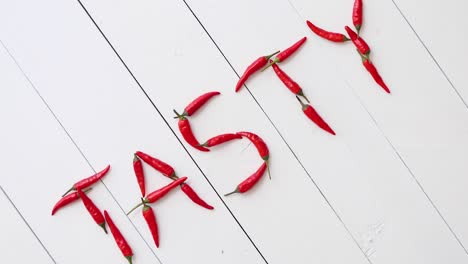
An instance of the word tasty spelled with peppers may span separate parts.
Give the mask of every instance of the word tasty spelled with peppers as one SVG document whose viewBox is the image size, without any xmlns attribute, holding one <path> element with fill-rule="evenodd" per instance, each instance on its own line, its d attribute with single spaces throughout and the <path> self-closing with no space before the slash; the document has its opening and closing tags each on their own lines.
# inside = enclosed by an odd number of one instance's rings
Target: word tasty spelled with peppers
<svg viewBox="0 0 468 264">
<path fill-rule="evenodd" d="M 371 51 L 369 46 L 359 33 L 361 29 L 363 22 L 363 4 L 362 0 L 355 0 L 352 15 L 352 19 L 356 32 L 355 32 L 349 27 L 345 25 L 345 30 L 349 36 L 347 38 L 344 34 L 332 32 L 327 31 L 318 27 L 311 22 L 306 20 L 306 22 L 311 31 L 317 35 L 327 40 L 334 42 L 346 42 L 351 40 L 356 48 L 361 59 L 364 67 L 370 74 L 374 80 L 385 92 L 390 93 L 390 90 L 383 80 L 377 69 L 370 59 L 370 55 Z"/>
<path fill-rule="evenodd" d="M 156 247 L 160 247 L 160 240 L 159 227 L 155 210 L 151 207 L 156 203 L 161 203 L 162 199 L 179 188 L 194 204 L 208 210 L 212 210 L 215 208 L 204 200 L 188 183 L 188 177 L 179 177 L 173 166 L 153 156 L 141 151 L 136 151 L 132 158 L 132 165 L 140 196 L 139 202 L 126 214 L 128 215 L 141 206 L 141 215 L 145 221 Z M 178 120 L 178 129 L 185 142 L 193 148 L 202 152 L 208 152 L 230 142 L 246 139 L 256 148 L 261 161 L 260 165 L 254 172 L 239 183 L 234 190 L 224 195 L 229 196 L 236 193 L 243 194 L 253 189 L 261 180 L 268 170 L 270 180 L 270 151 L 264 140 L 257 134 L 246 131 L 233 132 L 216 135 L 204 141 L 199 141 L 192 129 L 190 118 L 212 99 L 220 95 L 220 92 L 212 91 L 200 95 L 187 105 L 181 113 L 173 110 Z M 303 114 L 319 128 L 332 135 L 337 135 L 331 127 L 312 105 L 301 86 L 281 68 L 284 62 L 293 56 L 307 42 L 307 37 L 303 37 L 283 51 L 278 51 L 266 56 L 261 56 L 252 62 L 240 77 L 235 87 L 235 93 L 239 92 L 249 79 L 255 74 L 259 74 L 271 67 L 278 80 L 288 89 L 299 102 Z M 106 210 L 101 211 L 91 198 L 93 186 L 102 180 L 109 173 L 110 165 L 102 170 L 73 184 L 70 188 L 53 207 L 51 215 L 56 215 L 58 211 L 75 202 L 81 200 L 83 206 L 96 224 L 107 234 L 107 226 L 123 256 L 131 263 L 134 254 L 131 247 Z M 356 48 L 365 68 L 371 75 L 376 83 L 389 93 L 390 91 L 370 59 L 371 48 L 359 34 L 363 23 L 363 5 L 362 0 L 355 0 L 352 17 L 353 24 L 356 31 L 345 25 L 346 35 L 340 33 L 327 31 L 318 27 L 308 20 L 307 26 L 317 35 L 329 41 L 340 43 L 351 41 Z M 145 175 L 145 166 L 149 166 L 164 176 L 168 183 L 157 189 L 147 194 L 147 189 Z"/>
</svg>

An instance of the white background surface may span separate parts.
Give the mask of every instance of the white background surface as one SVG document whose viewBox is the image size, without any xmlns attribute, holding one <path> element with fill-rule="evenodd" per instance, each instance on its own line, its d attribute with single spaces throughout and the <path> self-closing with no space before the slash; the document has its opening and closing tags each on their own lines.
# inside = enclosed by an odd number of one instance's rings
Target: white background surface
<svg viewBox="0 0 468 264">
<path fill-rule="evenodd" d="M 334 44 L 318 38 L 305 25 L 306 18 L 328 30 L 344 32 L 343 26 L 351 23 L 352 0 L 309 1 L 301 0 L 216 1 L 212 0 L 162 1 L 154 0 L 12 1 L 0 0 L 0 158 L 2 162 L 0 181 L 0 245 L 3 263 L 126 263 L 110 236 L 105 236 L 78 202 L 50 217 L 51 208 L 70 184 L 111 164 L 111 173 L 88 194 L 100 208 L 108 210 L 133 248 L 135 263 L 330 263 L 417 264 L 468 263 L 468 191 L 468 161 L 468 82 L 466 73 L 468 57 L 467 3 L 455 0 L 443 1 L 396 0 L 364 1 L 364 23 L 361 34 L 371 46 L 373 60 L 392 91 L 391 95 L 385 94 L 364 70 L 352 44 Z M 180 192 L 173 193 L 154 206 L 160 228 L 161 248 L 155 247 L 139 211 L 127 217 L 124 213 L 139 201 L 139 191 L 132 169 L 132 153 L 137 150 L 143 150 L 173 165 L 178 175 L 187 176 L 192 187 L 216 209 L 209 211 L 195 205 Z M 223 92 L 191 119 L 194 132 L 201 141 L 220 133 L 248 130 L 261 135 L 270 146 L 272 181 L 265 178 L 247 195 L 221 196 L 261 165 L 256 150 L 244 140 L 213 149 L 210 153 L 198 152 L 182 141 L 171 109 L 180 110 L 197 95 L 212 90 Z M 304 117 L 294 97 L 269 70 L 252 78 L 239 94 L 233 92 L 238 76 L 255 58 L 289 46 L 304 36 L 308 37 L 306 44 L 281 66 L 300 84 L 316 108 L 337 133 L 336 138 L 326 134 Z M 147 191 L 166 184 L 169 180 L 146 168 Z"/>
</svg>

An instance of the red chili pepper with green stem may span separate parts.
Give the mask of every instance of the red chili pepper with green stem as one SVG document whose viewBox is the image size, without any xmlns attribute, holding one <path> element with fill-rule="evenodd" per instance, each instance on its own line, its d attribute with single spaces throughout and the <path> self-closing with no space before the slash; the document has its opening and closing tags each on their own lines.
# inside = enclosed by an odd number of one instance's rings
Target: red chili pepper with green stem
<svg viewBox="0 0 468 264">
<path fill-rule="evenodd" d="M 225 194 L 225 196 L 228 196 L 235 193 L 244 193 L 248 191 L 253 187 L 254 187 L 264 174 L 266 170 L 267 166 L 267 162 L 263 162 L 263 163 L 259 168 L 259 169 L 246 179 L 239 184 L 235 190 L 229 193 Z"/>
<path fill-rule="evenodd" d="M 235 139 L 241 139 L 242 137 L 242 136 L 237 134 L 227 133 L 228 134 L 224 134 L 218 135 L 207 140 L 205 143 L 201 144 L 201 146 L 207 147 L 211 147 L 216 146 Z"/>
<path fill-rule="evenodd" d="M 366 57 L 359 53 L 361 56 L 362 62 L 367 71 L 370 73 L 376 83 L 384 89 L 385 91 L 386 92 L 390 94 L 390 90 L 389 89 L 378 72 L 376 68 L 370 60 L 370 59 Z"/>
<path fill-rule="evenodd" d="M 220 94 L 220 92 L 215 91 L 213 92 L 209 92 L 202 95 L 198 97 L 194 100 L 188 105 L 186 106 L 182 115 L 183 116 L 191 116 L 209 100 L 213 97 Z"/>
<path fill-rule="evenodd" d="M 349 36 L 359 52 L 363 55 L 367 57 L 369 56 L 370 52 L 370 48 L 367 43 L 350 28 L 347 26 L 345 26 L 345 30 L 346 30 Z"/>
<path fill-rule="evenodd" d="M 304 37 L 295 43 L 290 47 L 279 53 L 276 56 L 274 60 L 269 60 L 269 64 L 262 69 L 262 71 L 263 71 L 270 66 L 276 63 L 284 62 L 284 61 L 294 53 L 306 42 L 307 38 L 308 37 Z"/>
<path fill-rule="evenodd" d="M 361 29 L 363 18 L 363 5 L 362 0 L 355 0 L 353 7 L 352 17 L 353 23 L 359 35 L 360 28 Z"/>
<path fill-rule="evenodd" d="M 278 51 L 274 53 L 269 55 L 260 57 L 256 60 L 250 65 L 247 68 L 243 74 L 240 78 L 236 86 L 235 91 L 235 93 L 239 91 L 250 76 L 261 69 L 262 67 L 266 65 L 271 57 L 280 52 Z"/>
<path fill-rule="evenodd" d="M 318 126 L 324 130 L 328 132 L 333 135 L 337 135 L 336 134 L 333 130 L 326 122 L 317 112 L 311 105 L 304 104 L 300 99 L 296 96 L 297 99 L 300 103 L 302 107 L 302 110 L 306 116 Z"/>
<path fill-rule="evenodd" d="M 157 248 L 159 248 L 159 238 L 158 227 L 156 217 L 152 208 L 146 204 L 142 198 L 143 205 L 142 214 L 150 230 L 153 239 Z"/>
<path fill-rule="evenodd" d="M 332 32 L 327 31 L 316 26 L 312 23 L 310 21 L 306 21 L 309 28 L 317 35 L 323 38 L 333 42 L 345 42 L 349 40 L 344 34 Z"/>
<path fill-rule="evenodd" d="M 288 75 L 275 63 L 272 67 L 273 67 L 274 71 L 277 76 L 290 91 L 295 94 L 303 97 L 308 102 L 309 102 L 308 98 L 304 95 L 302 88 Z"/>
<path fill-rule="evenodd" d="M 214 207 L 208 204 L 202 199 L 198 196 L 196 192 L 187 184 L 183 183 L 182 185 L 181 183 L 181 190 L 195 203 L 205 208 L 210 210 L 214 209 Z"/>
<path fill-rule="evenodd" d="M 240 131 L 242 132 L 237 132 L 237 134 L 248 139 L 253 143 L 257 150 L 260 156 L 263 160 L 268 161 L 269 157 L 269 150 L 266 144 L 262 138 L 255 134 L 250 132 Z"/>
<path fill-rule="evenodd" d="M 195 137 L 191 128 L 189 120 L 184 116 L 179 114 L 176 110 L 173 110 L 176 115 L 178 116 L 174 117 L 179 119 L 178 124 L 179 130 L 181 133 L 186 142 L 193 147 L 201 151 L 206 152 L 210 151 L 210 150 L 202 146 L 200 146 L 200 144 L 196 138 Z"/>
<path fill-rule="evenodd" d="M 255 134 L 250 132 L 241 131 L 236 133 L 240 135 L 247 138 L 248 139 L 253 143 L 257 150 L 261 158 L 266 161 L 267 165 L 268 164 L 269 158 L 269 150 L 266 144 L 262 138 Z M 271 174 L 268 165 L 268 171 L 269 177 L 271 180 Z"/>
<path fill-rule="evenodd" d="M 187 177 L 181 177 L 167 185 L 157 190 L 152 192 L 146 196 L 143 200 L 143 202 L 138 204 L 127 213 L 127 216 L 137 208 L 145 203 L 153 203 L 157 201 L 163 197 L 167 194 L 173 189 L 187 180 Z"/>
<path fill-rule="evenodd" d="M 145 196 L 145 179 L 142 162 L 141 161 L 136 154 L 134 154 L 133 165 L 135 175 L 137 179 L 138 184 L 140 188 L 142 196 Z"/>
<path fill-rule="evenodd" d="M 92 185 L 103 178 L 108 172 L 110 169 L 110 165 L 108 165 L 105 169 L 91 176 L 81 180 L 75 183 L 66 193 L 62 195 L 62 197 L 69 193 L 71 191 L 80 189 L 84 189 Z"/>
<path fill-rule="evenodd" d="M 83 203 L 85 207 L 93 219 L 104 231 L 107 235 L 107 232 L 105 224 L 106 222 L 101 212 L 98 208 L 88 196 L 80 189 L 78 189 L 77 192 Z"/>
<path fill-rule="evenodd" d="M 164 175 L 170 178 L 174 177 L 176 175 L 173 167 L 166 163 L 143 152 L 139 151 L 138 151 L 134 154 L 141 159 L 150 166 Z"/>
<path fill-rule="evenodd" d="M 105 218 L 108 224 L 115 241 L 120 250 L 129 263 L 132 264 L 132 258 L 133 254 L 132 250 L 130 246 L 118 228 L 115 224 L 106 210 L 104 212 Z"/>
<path fill-rule="evenodd" d="M 75 201 L 79 200 L 79 196 L 78 192 L 74 192 L 70 193 L 61 198 L 54 206 L 52 211 L 52 215 L 54 215 L 58 210 Z M 91 188 L 84 190 L 85 193 L 91 190 Z"/>
</svg>

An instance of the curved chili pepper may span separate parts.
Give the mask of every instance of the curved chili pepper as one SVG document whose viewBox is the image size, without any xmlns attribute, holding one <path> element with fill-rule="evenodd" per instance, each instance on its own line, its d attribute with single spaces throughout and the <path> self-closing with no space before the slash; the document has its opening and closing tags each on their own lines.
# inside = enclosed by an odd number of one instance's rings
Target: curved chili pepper
<svg viewBox="0 0 468 264">
<path fill-rule="evenodd" d="M 333 130 L 317 112 L 311 105 L 304 104 L 296 95 L 297 100 L 301 103 L 302 109 L 305 115 L 318 126 L 324 130 L 328 132 L 333 135 L 337 135 L 336 134 Z"/>
<path fill-rule="evenodd" d="M 249 65 L 243 74 L 240 78 L 236 86 L 235 91 L 236 92 L 238 92 L 242 87 L 247 80 L 251 75 L 259 70 L 268 63 L 269 59 L 276 54 L 280 52 L 278 51 L 274 53 L 269 55 L 260 57 L 254 61 L 251 65 Z"/>
<path fill-rule="evenodd" d="M 363 16 L 362 15 L 363 12 L 362 11 L 363 5 L 362 0 L 355 0 L 353 7 L 352 17 L 353 23 L 358 33 L 359 33 L 360 29 L 361 29 Z"/>
<path fill-rule="evenodd" d="M 207 140 L 205 143 L 201 144 L 203 146 L 207 147 L 211 147 L 236 139 L 241 139 L 242 137 L 242 136 L 237 134 L 227 133 L 228 134 L 224 134 L 218 135 Z"/>
<path fill-rule="evenodd" d="M 185 117 L 184 116 L 177 113 L 175 109 L 174 112 L 177 116 L 176 118 L 179 118 L 178 124 L 179 130 L 181 133 L 186 142 L 193 147 L 201 151 L 206 152 L 210 151 L 210 150 L 200 145 L 198 141 L 195 137 L 192 131 L 189 120 Z"/>
<path fill-rule="evenodd" d="M 201 107 L 210 99 L 214 96 L 218 95 L 221 93 L 216 91 L 215 91 L 213 92 L 209 92 L 202 95 L 198 97 L 194 100 L 188 105 L 186 106 L 182 115 L 185 116 L 190 116 L 193 114 Z"/>
<path fill-rule="evenodd" d="M 345 26 L 345 29 L 347 32 L 352 41 L 358 50 L 362 55 L 367 56 L 370 54 L 370 49 L 367 43 L 350 28 L 347 26 Z"/>
<path fill-rule="evenodd" d="M 108 165 L 105 169 L 87 178 L 81 180 L 75 183 L 62 197 L 69 193 L 71 191 L 80 189 L 84 189 L 92 185 L 101 179 L 107 174 L 110 169 L 110 165 Z"/>
<path fill-rule="evenodd" d="M 390 94 L 390 90 L 389 89 L 378 72 L 376 68 L 371 61 L 367 58 L 361 55 L 362 60 L 363 64 L 366 69 L 371 75 L 377 84 L 383 88 L 386 92 Z"/>
<path fill-rule="evenodd" d="M 237 132 L 237 134 L 247 138 L 248 139 L 253 143 L 257 150 L 260 156 L 263 160 L 268 161 L 269 157 L 269 150 L 266 144 L 263 140 L 262 138 L 255 134 L 250 132 L 246 132 L 242 131 L 243 132 Z"/>
<path fill-rule="evenodd" d="M 145 203 L 143 205 L 142 214 L 149 228 L 154 241 L 157 248 L 159 248 L 159 240 L 158 227 L 156 217 L 152 208 Z M 143 200 L 142 198 L 142 202 L 144 202 Z"/>
<path fill-rule="evenodd" d="M 309 21 L 307 20 L 306 22 L 309 28 L 317 35 L 323 38 L 333 42 L 344 42 L 349 40 L 344 34 L 332 32 L 327 31 L 316 26 Z"/>
<path fill-rule="evenodd" d="M 184 183 L 180 185 L 182 186 L 181 187 L 182 191 L 195 203 L 205 208 L 210 210 L 214 209 L 214 207 L 208 204 L 202 199 L 197 195 L 197 194 L 188 184 Z"/>
<path fill-rule="evenodd" d="M 132 263 L 132 259 L 133 253 L 131 248 L 118 228 L 114 223 L 110 216 L 106 210 L 104 210 L 104 215 L 116 243 L 120 250 L 124 256 L 128 261 L 130 264 Z"/>
<path fill-rule="evenodd" d="M 107 235 L 107 232 L 105 224 L 106 222 L 101 212 L 93 202 L 81 189 L 77 189 L 77 192 L 83 203 L 85 207 L 94 220 L 104 231 Z"/>
<path fill-rule="evenodd" d="M 181 177 L 167 185 L 157 190 L 152 192 L 146 196 L 143 200 L 143 202 L 138 204 L 127 213 L 127 216 L 137 208 L 145 203 L 153 203 L 157 201 L 163 197 L 173 189 L 187 180 L 187 177 Z"/>
<path fill-rule="evenodd" d="M 262 71 L 269 67 L 273 64 L 282 62 L 284 61 L 300 48 L 306 41 L 308 37 L 304 37 L 295 43 L 290 47 L 279 53 L 276 56 L 274 60 L 270 60 L 268 65 L 263 68 Z"/>
<path fill-rule="evenodd" d="M 135 175 L 137 179 L 138 184 L 140 188 L 142 196 L 145 196 L 145 178 L 142 163 L 141 161 L 136 154 L 134 154 L 133 165 Z"/>
<path fill-rule="evenodd" d="M 54 206 L 51 214 L 54 215 L 58 210 L 75 201 L 79 200 L 79 197 L 78 192 L 73 192 L 71 193 L 70 193 L 61 198 Z M 91 188 L 84 190 L 85 193 L 91 190 Z"/>
<path fill-rule="evenodd" d="M 231 192 L 224 195 L 224 196 L 228 196 L 235 193 L 244 193 L 251 189 L 260 179 L 264 174 L 266 170 L 267 166 L 267 162 L 263 162 L 263 163 L 259 168 L 259 169 L 246 179 L 239 184 L 235 190 Z"/>
<path fill-rule="evenodd" d="M 174 168 L 168 164 L 160 160 L 140 151 L 138 151 L 134 154 L 141 159 L 150 166 L 164 175 L 170 178 L 174 177 L 176 175 L 175 172 Z"/>
<path fill-rule="evenodd" d="M 283 83 L 291 92 L 304 98 L 309 102 L 308 98 L 304 95 L 302 88 L 289 76 L 275 63 L 272 67 L 273 67 L 274 71 L 278 77 Z"/>
</svg>

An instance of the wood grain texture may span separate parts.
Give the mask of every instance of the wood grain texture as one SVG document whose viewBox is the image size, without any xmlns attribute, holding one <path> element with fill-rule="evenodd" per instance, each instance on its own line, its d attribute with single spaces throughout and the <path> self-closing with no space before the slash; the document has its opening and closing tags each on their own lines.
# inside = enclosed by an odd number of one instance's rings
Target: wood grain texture
<svg viewBox="0 0 468 264">
<path fill-rule="evenodd" d="M 373 60 L 392 91 L 392 95 L 385 95 L 365 71 L 352 45 L 328 43 L 312 34 L 305 25 L 306 18 L 327 29 L 344 33 L 344 24 L 351 24 L 352 1 L 337 0 L 329 1 L 278 0 L 268 1 L 153 1 L 98 0 L 94 1 L 23 1 L 0 2 L 0 41 L 0 71 L 0 95 L 0 146 L 0 158 L 4 163 L 0 183 L 51 256 L 52 260 L 16 215 L 8 218 L 20 235 L 14 242 L 23 240 L 33 253 L 14 259 L 19 250 L 15 247 L 7 258 L 17 262 L 23 259 L 62 263 L 126 263 L 111 238 L 105 237 L 78 202 L 50 218 L 52 205 L 71 183 L 111 163 L 112 171 L 89 195 L 103 209 L 108 209 L 136 252 L 134 263 L 409 263 L 413 264 L 466 263 L 468 259 L 464 246 L 468 237 L 468 214 L 462 207 L 468 200 L 463 188 L 467 185 L 468 113 L 457 92 L 464 96 L 461 60 L 454 49 L 447 53 L 441 51 L 449 46 L 440 39 L 456 34 L 453 30 L 430 32 L 431 23 L 423 25 L 435 7 L 400 1 L 365 1 L 363 35 L 371 47 Z M 154 206 L 161 230 L 161 247 L 156 249 L 139 211 L 127 217 L 123 214 L 139 201 L 139 190 L 132 169 L 132 153 L 140 149 L 173 165 L 178 175 L 189 177 L 189 184 L 216 209 L 209 211 L 195 205 L 180 192 L 174 192 Z M 200 141 L 221 133 L 249 130 L 262 136 L 270 147 L 272 180 L 266 177 L 247 195 L 223 196 L 260 165 L 255 148 L 245 140 L 235 141 L 206 153 L 198 152 L 185 143 L 177 129 L 172 110 L 181 110 L 191 100 L 202 93 L 214 90 L 223 92 L 191 118 L 193 129 Z M 234 93 L 234 86 L 246 66 L 256 58 L 287 47 L 304 36 L 308 37 L 306 44 L 281 67 L 302 86 L 314 106 L 338 134 L 334 138 L 306 119 L 293 95 L 279 82 L 271 69 L 254 76 L 238 94 Z M 170 181 L 146 166 L 148 191 L 164 185 Z M 464 18 L 455 9 L 458 5 L 451 1 L 440 10 L 454 22 Z M 5 202 L 0 193 L 0 208 L 12 213 L 12 205 Z M 23 193 L 31 193 L 36 199 L 31 203 Z M 462 33 L 454 47 L 465 41 Z"/>
</svg>

